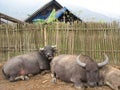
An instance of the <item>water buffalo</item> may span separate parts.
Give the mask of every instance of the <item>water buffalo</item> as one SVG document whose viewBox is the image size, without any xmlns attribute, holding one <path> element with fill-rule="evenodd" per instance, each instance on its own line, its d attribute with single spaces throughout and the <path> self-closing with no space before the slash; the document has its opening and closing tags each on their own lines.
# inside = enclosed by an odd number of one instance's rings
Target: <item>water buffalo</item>
<svg viewBox="0 0 120 90">
<path fill-rule="evenodd" d="M 100 70 L 100 72 L 103 76 L 104 74 L 104 80 L 105 84 L 112 88 L 114 90 L 120 90 L 120 70 L 116 68 L 109 65 L 106 66 Z"/>
<path fill-rule="evenodd" d="M 99 69 L 107 64 L 109 60 L 107 55 L 105 53 L 105 61 L 100 63 L 97 63 L 90 57 L 89 56 L 80 54 L 79 56 L 73 55 L 61 55 L 54 57 L 55 58 L 51 61 L 50 66 L 51 64 L 51 71 L 52 81 L 55 82 L 56 82 L 56 78 L 58 78 L 66 82 L 73 82 L 76 88 L 84 88 L 86 86 L 95 87 L 93 86 L 102 85 L 103 83 L 103 79 L 101 75 L 99 73 Z"/>
<path fill-rule="evenodd" d="M 28 54 L 20 55 L 12 58 L 6 62 L 3 66 L 2 71 L 4 75 L 7 78 L 5 79 L 9 79 L 9 81 L 15 81 L 20 79 L 24 80 L 25 79 L 29 79 L 28 75 L 32 74 L 33 75 L 40 73 L 42 71 L 46 70 L 50 70 L 50 63 L 53 58 L 56 51 L 56 46 L 44 46 L 46 47 L 42 48 L 38 51 L 33 52 Z"/>
</svg>

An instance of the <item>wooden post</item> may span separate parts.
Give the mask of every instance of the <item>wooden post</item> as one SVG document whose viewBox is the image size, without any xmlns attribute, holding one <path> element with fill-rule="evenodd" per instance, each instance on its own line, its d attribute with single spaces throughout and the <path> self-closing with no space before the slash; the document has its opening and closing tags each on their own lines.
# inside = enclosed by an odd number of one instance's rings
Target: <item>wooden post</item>
<svg viewBox="0 0 120 90">
<path fill-rule="evenodd" d="M 1 17 L 0 19 L 0 24 L 2 24 Z"/>
<path fill-rule="evenodd" d="M 6 30 L 7 42 L 7 48 L 8 54 L 7 59 L 11 58 L 10 57 L 9 53 L 10 55 L 9 50 L 9 35 L 8 30 L 8 26 L 7 24 Z"/>
<path fill-rule="evenodd" d="M 46 31 L 46 27 L 44 27 L 44 46 L 48 45 L 47 44 L 47 38 Z"/>
<path fill-rule="evenodd" d="M 56 44 L 58 47 L 58 43 L 59 35 L 58 37 L 59 32 L 58 27 L 58 22 L 57 24 L 56 31 L 57 29 L 56 36 Z"/>
</svg>

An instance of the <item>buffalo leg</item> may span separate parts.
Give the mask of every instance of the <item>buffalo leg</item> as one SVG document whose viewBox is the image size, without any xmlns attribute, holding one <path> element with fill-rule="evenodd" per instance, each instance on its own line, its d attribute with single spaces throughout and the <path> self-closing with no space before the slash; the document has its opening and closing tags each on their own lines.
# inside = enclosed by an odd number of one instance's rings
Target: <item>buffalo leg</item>
<svg viewBox="0 0 120 90">
<path fill-rule="evenodd" d="M 24 75 L 20 76 L 19 76 L 15 78 L 16 82 L 18 80 L 29 80 L 29 77 L 27 76 L 22 76 Z"/>
<path fill-rule="evenodd" d="M 51 64 L 51 71 L 52 83 L 56 83 L 57 79 L 56 79 L 55 66 L 52 62 Z"/>
<path fill-rule="evenodd" d="M 28 77 L 32 77 L 34 75 L 32 74 L 28 74 Z"/>
<path fill-rule="evenodd" d="M 15 78 L 15 76 L 10 76 L 9 81 L 12 82 L 16 81 Z"/>
<path fill-rule="evenodd" d="M 41 72 L 41 75 L 46 75 L 44 74 L 50 73 L 50 70 L 45 70 Z"/>
<path fill-rule="evenodd" d="M 26 80 L 29 80 L 29 77 L 28 76 L 24 76 L 25 81 Z"/>
<path fill-rule="evenodd" d="M 75 89 L 76 88 L 82 90 L 84 90 L 84 86 L 79 80 L 78 82 L 74 82 Z"/>
<path fill-rule="evenodd" d="M 100 74 L 98 84 L 98 86 L 102 86 L 106 83 L 104 83 L 104 78 L 102 74 Z"/>
<path fill-rule="evenodd" d="M 56 74 L 54 73 L 51 74 L 52 79 L 52 83 L 56 83 L 57 79 L 56 78 Z"/>
<path fill-rule="evenodd" d="M 75 88 L 80 90 L 84 90 L 84 84 L 79 80 L 81 79 L 76 78 L 72 78 L 71 80 L 74 84 Z"/>
</svg>

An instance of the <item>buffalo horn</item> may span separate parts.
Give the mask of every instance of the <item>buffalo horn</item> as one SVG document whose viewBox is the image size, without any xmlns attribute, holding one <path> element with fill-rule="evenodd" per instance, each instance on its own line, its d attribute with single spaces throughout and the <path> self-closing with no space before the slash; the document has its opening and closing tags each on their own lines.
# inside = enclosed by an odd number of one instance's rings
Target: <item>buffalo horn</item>
<svg viewBox="0 0 120 90">
<path fill-rule="evenodd" d="M 78 56 L 77 56 L 76 60 L 77 62 L 80 66 L 85 67 L 86 65 L 86 64 L 80 61 L 80 58 L 81 54 Z"/>
<path fill-rule="evenodd" d="M 40 48 L 39 50 L 44 50 L 44 48 Z"/>
<path fill-rule="evenodd" d="M 53 45 L 50 47 L 55 48 L 57 47 L 57 45 Z"/>
<path fill-rule="evenodd" d="M 105 59 L 106 60 L 100 63 L 98 63 L 98 67 L 102 67 L 106 65 L 109 61 L 109 59 L 107 55 L 105 54 L 104 53 Z"/>
</svg>

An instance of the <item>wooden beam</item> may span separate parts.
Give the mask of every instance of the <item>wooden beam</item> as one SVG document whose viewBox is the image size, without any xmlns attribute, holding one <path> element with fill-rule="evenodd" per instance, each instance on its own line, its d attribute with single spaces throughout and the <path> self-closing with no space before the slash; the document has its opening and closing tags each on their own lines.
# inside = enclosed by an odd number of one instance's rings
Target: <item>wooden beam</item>
<svg viewBox="0 0 120 90">
<path fill-rule="evenodd" d="M 16 23 L 25 23 L 19 20 L 9 16 L 2 13 L 0 13 L 0 20 L 2 18 L 9 21 Z"/>
</svg>

